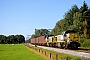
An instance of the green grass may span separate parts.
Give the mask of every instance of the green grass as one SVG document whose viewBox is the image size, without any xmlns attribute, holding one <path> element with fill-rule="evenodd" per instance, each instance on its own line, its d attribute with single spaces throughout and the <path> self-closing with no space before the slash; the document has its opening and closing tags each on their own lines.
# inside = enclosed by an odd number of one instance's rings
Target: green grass
<svg viewBox="0 0 90 60">
<path fill-rule="evenodd" d="M 5 44 L 0 44 L 0 60 L 46 60 L 44 58 L 36 54 L 28 49 L 22 44 L 14 44 L 16 45 L 9 44 L 11 45 Z"/>
<path fill-rule="evenodd" d="M 55 60 L 56 60 L 56 54 L 58 54 L 58 58 L 61 60 L 66 60 L 67 56 L 68 58 L 68 60 L 81 60 L 79 57 L 70 55 L 69 54 L 59 53 L 57 52 L 44 49 L 42 49 L 40 50 L 47 51 L 48 55 L 50 54 L 48 53 L 52 53 L 52 57 L 53 55 L 52 59 Z"/>
<path fill-rule="evenodd" d="M 53 51 L 40 48 L 32 46 L 28 46 L 27 44 L 28 47 L 34 50 L 39 51 L 40 49 L 40 53 L 44 55 L 45 55 L 45 50 L 46 52 L 46 56 L 49 57 L 51 52 L 52 54 L 52 58 L 51 56 L 52 60 L 56 60 L 56 54 L 58 54 L 58 60 L 66 60 L 67 56 L 68 58 L 68 60 L 81 60 L 81 58 L 76 56 L 73 56 L 68 54 L 60 53 Z M 43 50 L 43 54 L 42 52 Z"/>
</svg>

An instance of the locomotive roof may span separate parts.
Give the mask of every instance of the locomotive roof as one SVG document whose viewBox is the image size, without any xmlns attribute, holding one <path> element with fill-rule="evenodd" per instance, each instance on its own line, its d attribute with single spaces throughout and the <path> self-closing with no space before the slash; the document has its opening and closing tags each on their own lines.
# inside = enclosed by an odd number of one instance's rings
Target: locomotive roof
<svg viewBox="0 0 90 60">
<path fill-rule="evenodd" d="M 46 37 L 55 36 L 53 35 L 46 35 Z"/>
<path fill-rule="evenodd" d="M 65 33 L 75 33 L 75 31 L 73 30 L 69 30 L 65 31 Z"/>
<path fill-rule="evenodd" d="M 62 34 L 63 35 L 69 33 L 77 33 L 73 30 L 65 30 L 67 31 L 63 31 Z"/>
</svg>

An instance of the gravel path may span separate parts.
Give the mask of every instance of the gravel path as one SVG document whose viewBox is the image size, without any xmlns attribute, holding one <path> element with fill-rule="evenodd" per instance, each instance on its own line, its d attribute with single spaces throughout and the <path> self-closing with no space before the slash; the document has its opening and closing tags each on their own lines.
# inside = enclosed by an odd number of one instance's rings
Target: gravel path
<svg viewBox="0 0 90 60">
<path fill-rule="evenodd" d="M 61 53 L 70 54 L 74 56 L 78 56 L 82 58 L 82 60 L 90 60 L 90 54 L 88 53 L 80 52 L 68 50 L 61 49 L 49 47 L 39 46 L 37 46 L 41 48 L 50 50 L 55 51 Z"/>
<path fill-rule="evenodd" d="M 70 54 L 74 56 L 77 56 L 82 58 L 82 60 L 90 60 L 90 53 L 80 52 L 69 50 L 60 49 L 51 47 L 39 46 L 37 46 L 37 47 L 49 50 L 55 51 L 61 53 Z M 34 45 L 33 45 L 31 46 L 36 46 Z M 31 44 L 30 43 L 30 45 L 31 45 Z"/>
</svg>

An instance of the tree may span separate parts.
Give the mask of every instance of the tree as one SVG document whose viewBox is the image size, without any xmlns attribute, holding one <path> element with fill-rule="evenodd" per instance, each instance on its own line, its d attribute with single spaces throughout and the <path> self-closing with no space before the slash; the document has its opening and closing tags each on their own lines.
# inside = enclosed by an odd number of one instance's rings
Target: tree
<svg viewBox="0 0 90 60">
<path fill-rule="evenodd" d="M 22 35 L 10 35 L 6 37 L 7 36 L 1 35 L 0 36 L 0 44 L 8 44 L 6 43 L 10 44 L 14 44 L 21 43 L 25 43 L 25 37 Z"/>
<path fill-rule="evenodd" d="M 67 24 L 66 20 L 63 19 L 57 22 L 55 27 L 54 28 L 51 32 L 51 34 L 56 35 L 58 35 L 62 33 L 62 31 L 66 30 L 67 28 Z"/>
<path fill-rule="evenodd" d="M 89 9 L 87 4 L 86 4 L 84 0 L 82 7 L 81 5 L 80 11 L 82 14 L 82 21 L 80 22 L 83 22 L 83 30 L 82 28 L 83 33 L 83 37 L 87 38 L 88 33 L 86 33 L 90 31 L 89 30 L 90 28 L 88 28 L 90 25 L 89 23 L 90 19 L 90 9 Z M 88 30 L 87 31 L 87 29 L 88 29 Z"/>
<path fill-rule="evenodd" d="M 36 37 L 37 37 L 48 34 L 51 33 L 46 29 L 37 29 L 39 30 L 36 29 L 35 33 Z"/>
<path fill-rule="evenodd" d="M 47 35 L 51 32 L 46 29 L 36 29 L 35 32 L 36 33 L 32 35 L 31 38 L 35 38 L 43 35 Z"/>
<path fill-rule="evenodd" d="M 90 32 L 89 34 L 90 30 L 90 7 L 89 9 L 87 5 L 84 0 L 82 7 L 81 5 L 81 8 L 78 8 L 77 5 L 73 5 L 70 10 L 66 13 L 65 14 L 64 18 L 57 22 L 55 27 L 54 28 L 51 32 L 51 34 L 52 34 L 56 35 L 61 34 L 62 31 L 69 30 L 73 30 L 77 31 L 78 34 L 83 37 L 88 38 L 86 37 L 90 38 Z M 87 34 L 87 32 L 88 32 L 88 33 Z"/>
<path fill-rule="evenodd" d="M 73 17 L 74 13 L 78 12 L 79 10 L 77 6 L 78 5 L 76 5 L 72 6 L 72 8 L 65 14 L 65 18 L 63 19 L 67 20 L 69 26 L 72 25 L 73 25 L 73 19 L 74 21 Z"/>
<path fill-rule="evenodd" d="M 83 6 L 81 6 L 80 11 L 80 13 L 83 13 L 88 10 L 88 7 L 85 1 L 83 2 Z"/>
<path fill-rule="evenodd" d="M 6 38 L 6 36 L 2 35 L 0 35 L 0 44 L 4 44 L 7 43 Z"/>
<path fill-rule="evenodd" d="M 14 35 L 10 35 L 10 41 L 11 43 L 15 43 L 15 36 Z"/>
<path fill-rule="evenodd" d="M 77 11 L 74 15 L 73 20 L 74 18 L 73 24 L 73 28 L 71 28 L 78 32 L 78 34 L 83 34 L 82 30 L 83 26 L 82 17 L 82 13 L 78 12 Z"/>
<path fill-rule="evenodd" d="M 31 38 L 35 38 L 38 37 L 34 34 L 32 34 Z"/>
<path fill-rule="evenodd" d="M 16 42 L 20 44 L 21 43 L 25 43 L 25 37 L 22 35 L 15 35 L 16 41 Z"/>
</svg>

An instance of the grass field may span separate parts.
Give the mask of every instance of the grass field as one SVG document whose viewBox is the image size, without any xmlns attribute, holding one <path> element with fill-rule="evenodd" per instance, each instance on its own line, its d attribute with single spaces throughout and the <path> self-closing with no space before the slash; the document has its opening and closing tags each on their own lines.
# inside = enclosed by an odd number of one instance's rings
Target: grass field
<svg viewBox="0 0 90 60">
<path fill-rule="evenodd" d="M 44 57 L 45 55 L 48 60 L 50 57 L 50 52 L 52 54 L 51 59 L 52 60 L 56 60 L 56 54 L 58 54 L 58 60 L 77 60 L 81 60 L 81 58 L 76 56 L 73 56 L 68 54 L 60 53 L 53 51 L 40 48 L 33 46 L 29 46 L 28 44 L 24 44 L 27 46 L 31 49 L 36 51 L 37 52 L 41 53 Z M 45 53 L 46 51 L 46 55 Z M 43 53 L 42 54 L 42 52 L 43 52 Z M 68 59 L 67 58 L 68 56 Z"/>
<path fill-rule="evenodd" d="M 14 44 L 16 45 L 9 44 L 11 45 L 5 44 L 0 44 L 0 60 L 46 60 L 44 58 L 36 54 L 28 49 L 22 44 Z"/>
</svg>

